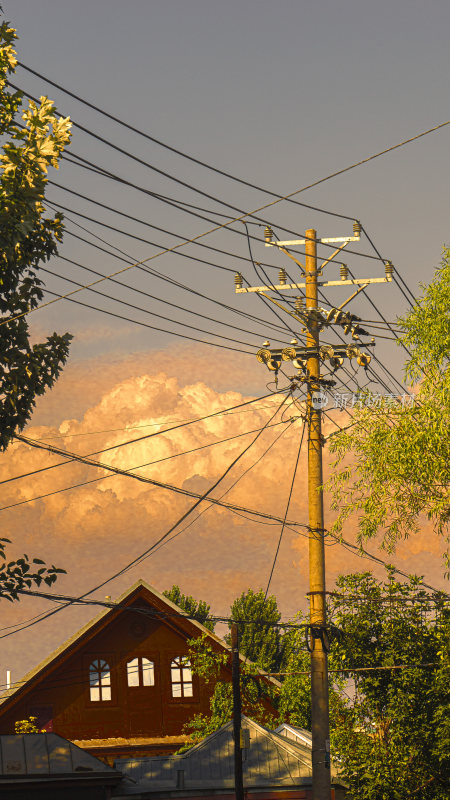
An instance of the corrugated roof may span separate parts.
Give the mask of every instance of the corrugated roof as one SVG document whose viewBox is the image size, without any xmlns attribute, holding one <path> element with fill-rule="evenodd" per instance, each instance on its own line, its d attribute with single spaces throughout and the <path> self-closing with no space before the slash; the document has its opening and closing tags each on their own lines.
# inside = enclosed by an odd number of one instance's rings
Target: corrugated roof
<svg viewBox="0 0 450 800">
<path fill-rule="evenodd" d="M 72 773 L 103 773 L 114 774 L 113 769 L 85 751 L 54 733 L 0 735 L 0 777 L 49 776 L 66 775 Z"/>
<path fill-rule="evenodd" d="M 284 736 L 289 739 L 302 741 L 309 746 L 312 746 L 312 735 L 310 731 L 290 725 L 289 723 L 283 723 L 275 729 L 275 733 Z"/>
<path fill-rule="evenodd" d="M 194 789 L 222 789 L 234 787 L 234 757 L 233 724 L 230 722 L 183 754 L 164 757 L 117 759 L 114 766 L 123 773 L 124 779 L 120 785 L 119 795 L 127 796 L 143 791 Z M 243 769 L 246 788 L 252 787 L 277 786 L 290 787 L 309 783 L 311 778 L 311 748 L 301 745 L 264 728 L 249 718 L 242 716 L 242 729 L 248 732 L 248 746 L 244 751 Z"/>
</svg>

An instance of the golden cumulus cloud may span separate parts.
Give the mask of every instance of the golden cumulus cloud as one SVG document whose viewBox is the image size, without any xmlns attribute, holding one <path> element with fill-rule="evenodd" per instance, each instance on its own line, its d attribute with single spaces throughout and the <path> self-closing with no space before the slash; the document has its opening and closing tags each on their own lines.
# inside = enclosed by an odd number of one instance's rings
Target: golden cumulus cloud
<svg viewBox="0 0 450 800">
<path fill-rule="evenodd" d="M 165 432 L 166 428 L 221 411 L 254 398 L 252 370 L 239 365 L 236 374 L 223 375 L 215 359 L 191 348 L 188 362 L 180 349 L 125 358 L 100 370 L 96 361 L 68 367 L 56 388 L 42 401 L 35 418 L 40 423 L 29 426 L 25 435 L 59 446 L 69 453 L 89 455 L 103 463 L 199 493 L 205 492 L 227 469 L 275 413 L 282 397 L 260 399 L 242 408 Z M 46 469 L 66 459 L 16 442 L 0 458 L 0 481 L 30 473 L 36 474 L 2 484 L 2 507 L 15 506 L 1 511 L 3 535 L 13 539 L 12 553 L 27 552 L 66 568 L 69 573 L 58 581 L 57 591 L 77 595 L 101 583 L 157 542 L 196 500 L 123 476 L 112 476 L 104 470 L 69 460 L 65 465 Z M 161 590 L 177 582 L 183 590 L 209 601 L 217 613 L 226 613 L 233 599 L 246 589 L 266 586 L 280 531 L 280 523 L 257 521 L 204 502 L 178 529 L 144 561 L 99 591 L 115 596 L 140 576 Z M 303 421 L 288 422 L 300 410 L 292 406 L 284 414 L 286 421 L 264 431 L 212 494 L 244 507 L 283 517 L 285 509 Z M 271 586 L 285 617 L 304 606 L 308 583 L 308 542 L 305 528 L 286 529 Z M 441 546 L 425 526 L 423 533 L 400 547 L 394 556 L 380 554 L 409 572 L 425 573 L 428 580 L 442 586 Z M 24 645 L 31 662 L 67 635 L 50 621 L 38 629 L 45 632 L 35 640 L 36 627 L 30 632 L 31 644 L 24 633 L 3 642 L 12 653 L 20 642 L 22 660 Z M 326 542 L 328 589 L 339 573 L 373 569 L 373 563 L 347 551 L 339 544 Z M 288 518 L 307 524 L 306 436 Z M 11 620 L 30 612 L 28 602 L 10 610 Z M 49 411 L 41 411 L 48 400 L 54 424 L 42 423 Z M 350 525 L 345 538 L 355 538 Z M 73 627 L 80 618 L 73 612 Z M 377 553 L 375 542 L 367 547 Z M 239 390 L 226 389 L 232 382 Z M 231 365 L 224 356 L 222 367 Z M 329 459 L 325 448 L 325 469 Z"/>
</svg>

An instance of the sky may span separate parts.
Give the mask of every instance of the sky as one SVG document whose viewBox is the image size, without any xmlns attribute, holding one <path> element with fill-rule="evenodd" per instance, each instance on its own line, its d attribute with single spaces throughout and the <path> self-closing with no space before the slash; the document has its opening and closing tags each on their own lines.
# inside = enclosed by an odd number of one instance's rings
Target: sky
<svg viewBox="0 0 450 800">
<path fill-rule="evenodd" d="M 449 101 L 448 2 L 384 2 L 268 2 L 264 0 L 156 2 L 17 0 L 3 3 L 5 15 L 19 32 L 18 59 L 44 77 L 38 78 L 19 66 L 13 82 L 33 96 L 48 95 L 65 114 L 104 141 L 74 127 L 69 156 L 52 175 L 47 198 L 67 215 L 64 242 L 42 275 L 48 289 L 62 295 L 85 283 L 144 258 L 155 272 L 134 268 L 111 280 L 73 297 L 95 309 L 62 299 L 28 316 L 33 339 L 39 342 L 54 330 L 75 335 L 66 367 L 55 387 L 39 400 L 27 433 L 83 454 L 114 446 L 159 424 L 202 416 L 267 394 L 270 376 L 254 355 L 267 336 L 274 346 L 291 338 L 272 327 L 280 321 L 254 297 L 234 294 L 234 271 L 240 270 L 251 285 L 257 281 L 249 255 L 278 269 L 287 259 L 262 245 L 262 228 L 267 220 L 281 238 L 301 237 L 305 229 L 316 228 L 320 237 L 350 235 L 353 219 L 360 219 L 382 258 L 390 259 L 412 292 L 431 279 L 448 237 L 448 126 L 297 195 L 297 199 L 329 214 L 282 201 L 249 219 L 248 232 L 241 222 L 182 248 L 183 255 L 156 253 L 275 199 L 266 191 L 250 188 L 191 161 L 110 120 L 44 81 L 48 78 L 150 136 L 227 173 L 284 196 L 447 120 Z M 69 570 L 58 582 L 60 592 L 74 595 L 98 584 L 158 539 L 187 507 L 187 499 L 119 476 L 1 511 L 15 552 L 29 551 Z M 212 508 L 171 544 L 99 591 L 114 597 L 140 576 L 161 590 L 177 582 L 183 590 L 206 600 L 222 615 L 241 591 L 266 585 L 279 530 Z M 279 441 L 230 493 L 234 501 L 283 517 L 301 428 L 299 420 L 266 431 L 230 476 L 224 490 L 286 429 Z M 128 468 L 262 427 L 274 411 L 273 401 L 260 400 L 242 412 L 189 426 L 166 436 L 109 451 L 109 463 Z M 202 493 L 251 440 L 251 434 L 146 468 L 143 474 Z M 12 669 L 13 676 L 32 666 L 97 609 L 71 609 L 4 639 L 1 669 Z M 285 535 L 271 586 L 285 618 L 302 606 L 307 588 L 306 538 Z M 102 476 L 100 471 L 73 463 L 4 485 L 2 507 Z M 441 549 L 426 526 L 420 536 L 403 544 L 392 558 L 407 572 L 423 573 L 436 585 L 443 586 Z M 409 308 L 396 283 L 379 283 L 353 301 L 350 310 L 369 320 L 394 320 Z M 372 390 L 400 392 L 403 356 L 388 330 L 379 329 Z M 16 444 L 0 460 L 0 472 L 5 479 L 56 463 L 54 456 Z M 344 260 L 358 277 L 382 277 L 385 269 L 365 237 Z M 327 550 L 329 586 L 340 572 L 369 568 L 369 564 L 332 545 Z M 8 610 L 3 626 L 22 622 L 54 606 L 31 598 Z M 291 509 L 293 520 L 306 520 L 304 466 L 300 471 Z M 80 167 L 78 156 L 141 188 L 145 192 Z M 327 295 L 332 305 L 345 300 L 341 286 Z M 330 280 L 338 278 L 338 266 L 328 267 Z M 97 205 L 66 190 L 97 200 Z"/>
</svg>

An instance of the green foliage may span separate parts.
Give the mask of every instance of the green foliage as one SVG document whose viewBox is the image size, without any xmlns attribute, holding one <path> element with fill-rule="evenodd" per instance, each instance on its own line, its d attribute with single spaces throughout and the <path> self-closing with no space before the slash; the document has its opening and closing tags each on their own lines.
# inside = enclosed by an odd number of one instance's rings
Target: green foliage
<svg viewBox="0 0 450 800">
<path fill-rule="evenodd" d="M 30 589 L 33 585 L 40 586 L 43 582 L 50 587 L 57 579 L 57 575 L 66 571 L 53 565 L 50 568 L 45 566 L 44 562 L 38 558 L 31 559 L 25 554 L 15 561 L 6 562 L 5 544 L 11 541 L 3 537 L 0 541 L 0 559 L 3 561 L 0 564 L 0 598 L 4 598 L 10 601 L 19 600 L 20 591 Z"/>
<path fill-rule="evenodd" d="M 56 117 L 53 102 L 42 96 L 39 103 L 31 102 L 23 108 L 21 94 L 8 91 L 8 76 L 14 72 L 17 62 L 14 46 L 16 31 L 3 21 L 0 25 L 0 139 L 2 147 L 0 158 L 0 451 L 6 448 L 16 432 L 22 430 L 31 415 L 37 397 L 53 385 L 67 357 L 71 336 L 67 333 L 61 336 L 54 333 L 43 343 L 31 345 L 25 313 L 37 307 L 43 297 L 42 282 L 36 273 L 41 263 L 57 253 L 57 243 L 62 237 L 62 217 L 58 214 L 53 217 L 44 216 L 44 202 L 48 166 L 58 167 L 58 160 L 70 137 L 70 120 Z M 9 540 L 3 538 L 0 542 L 0 597 L 17 600 L 21 591 L 43 582 L 51 586 L 61 570 L 54 567 L 47 568 L 40 559 L 30 560 L 26 554 L 16 561 L 6 562 L 5 545 Z M 17 120 L 20 115 L 24 124 Z"/>
<path fill-rule="evenodd" d="M 381 584 L 368 572 L 339 578 L 337 582 L 337 595 L 331 599 L 331 612 L 334 623 L 344 632 L 344 637 L 333 645 L 332 667 L 346 670 L 343 675 L 353 684 L 331 715 L 333 757 L 340 766 L 353 800 L 409 800 L 412 796 L 427 800 L 443 800 L 448 798 L 450 789 L 450 727 L 448 711 L 450 702 L 449 665 L 450 661 L 450 612 L 440 595 L 430 596 L 421 585 L 420 579 L 413 577 L 406 583 L 397 582 L 390 572 Z M 361 668 L 386 666 L 383 670 L 356 671 Z M 389 667 L 402 664 L 417 666 L 394 670 Z"/>
<path fill-rule="evenodd" d="M 214 632 L 214 622 L 208 619 L 210 611 L 210 605 L 203 601 L 196 601 L 193 597 L 182 594 L 179 586 L 174 584 L 170 590 L 165 590 L 162 594 L 166 597 L 209 630 Z"/>
<path fill-rule="evenodd" d="M 240 597 L 235 600 L 230 609 L 230 615 L 233 620 L 238 623 L 242 622 L 239 628 L 240 634 L 239 647 L 241 653 L 254 662 L 262 669 L 269 671 L 280 671 L 283 661 L 283 639 L 278 624 L 281 618 L 276 599 L 272 594 L 265 599 L 263 589 L 256 592 L 249 588 L 247 592 L 243 592 Z M 230 643 L 230 637 L 226 636 L 226 641 Z"/>
<path fill-rule="evenodd" d="M 37 397 L 53 385 L 67 357 L 71 336 L 53 334 L 43 343 L 30 345 L 28 322 L 23 314 L 37 306 L 43 297 L 42 283 L 37 274 L 39 264 L 57 253 L 57 242 L 62 238 L 62 218 L 59 213 L 52 217 L 44 216 L 44 202 L 48 166 L 58 167 L 58 160 L 70 137 L 70 119 L 57 118 L 52 102 L 41 96 L 39 104 L 31 101 L 26 108 L 22 108 L 22 94 L 7 91 L 8 75 L 14 72 L 17 62 L 13 46 L 17 35 L 7 22 L 0 24 L 0 133 L 2 144 L 0 159 L 0 322 L 0 450 L 5 449 L 16 431 L 22 429 L 30 418 Z M 17 122 L 20 114 L 24 124 Z"/>
<path fill-rule="evenodd" d="M 26 734 L 39 733 L 41 732 L 36 725 L 37 717 L 31 715 L 28 719 L 20 720 L 15 722 L 14 726 L 14 730 L 15 734 Z"/>
<path fill-rule="evenodd" d="M 241 696 L 243 713 L 267 727 L 274 728 L 283 721 L 290 721 L 295 725 L 307 728 L 310 724 L 310 674 L 298 674 L 280 677 L 279 685 L 260 680 L 260 672 L 308 672 L 310 659 L 305 646 L 304 629 L 290 628 L 284 629 L 279 624 L 281 617 L 275 596 L 269 596 L 265 601 L 263 590 L 256 592 L 250 589 L 233 602 L 229 616 L 239 624 L 239 650 L 246 660 L 241 662 Z M 217 650 L 206 637 L 190 641 L 190 655 L 193 671 L 212 686 L 209 716 L 197 715 L 184 727 L 191 734 L 191 743 L 203 738 L 216 730 L 232 718 L 232 694 L 231 675 L 224 676 L 223 668 L 228 664 L 231 670 L 230 655 Z M 273 713 L 267 711 L 267 699 L 273 709 Z M 304 619 L 299 615 L 296 621 L 301 625 Z"/>
<path fill-rule="evenodd" d="M 450 250 L 447 249 L 433 280 L 408 313 L 398 321 L 403 333 L 401 339 L 411 353 L 405 367 L 406 378 L 416 382 L 416 400 L 412 409 L 385 403 L 378 408 L 366 407 L 355 409 L 354 423 L 351 428 L 331 438 L 330 447 L 337 457 L 333 466 L 337 467 L 327 486 L 332 494 L 332 507 L 339 512 L 333 529 L 340 534 L 347 519 L 355 513 L 358 517 L 360 542 L 382 532 L 384 545 L 392 549 L 398 539 L 418 530 L 423 516 L 430 518 L 437 534 L 447 534 L 450 511 L 450 373 L 448 368 L 450 352 Z M 350 453 L 354 457 L 350 467 L 345 459 Z"/>
<path fill-rule="evenodd" d="M 231 672 L 231 654 L 217 650 L 208 639 L 206 635 L 197 639 L 189 640 L 189 655 L 193 672 L 214 688 L 211 696 L 209 716 L 197 714 L 184 726 L 184 731 L 190 735 L 191 740 L 186 749 L 217 730 L 232 718 L 233 704 L 231 674 L 225 679 L 223 668 L 228 664 Z M 259 675 L 260 670 L 255 663 L 241 661 L 240 678 L 242 712 L 264 725 L 270 727 L 276 726 L 278 717 L 268 712 L 263 702 L 263 698 L 269 698 L 275 705 L 277 692 L 255 676 Z"/>
<path fill-rule="evenodd" d="M 278 703 L 278 724 L 289 722 L 295 726 L 311 730 L 311 718 L 310 695 L 311 689 L 310 672 L 310 655 L 306 648 L 305 639 L 305 628 L 288 628 L 283 638 L 283 656 L 282 671 L 290 674 L 281 677 L 281 688 Z M 295 620 L 300 626 L 306 621 L 300 613 Z"/>
</svg>

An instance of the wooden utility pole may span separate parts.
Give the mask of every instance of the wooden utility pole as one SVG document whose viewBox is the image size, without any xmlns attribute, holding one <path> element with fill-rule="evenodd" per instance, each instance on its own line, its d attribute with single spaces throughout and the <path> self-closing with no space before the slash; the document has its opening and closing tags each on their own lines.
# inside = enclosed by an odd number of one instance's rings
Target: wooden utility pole
<svg viewBox="0 0 450 800">
<path fill-rule="evenodd" d="M 243 775 L 241 740 L 241 705 L 240 682 L 239 640 L 238 624 L 233 623 L 231 627 L 232 669 L 233 710 L 234 757 L 235 777 L 235 794 L 236 800 L 244 800 Z"/>
<path fill-rule="evenodd" d="M 335 382 L 320 376 L 321 361 L 329 363 L 329 370 L 334 374 L 346 358 L 356 358 L 358 365 L 366 369 L 371 358 L 367 351 L 375 342 L 360 342 L 360 335 L 370 335 L 356 324 L 360 318 L 342 310 L 350 301 L 371 284 L 392 282 L 393 266 L 390 261 L 385 261 L 385 276 L 373 278 L 349 278 L 347 266 L 341 262 L 339 280 L 318 280 L 317 263 L 317 243 L 338 246 L 328 258 L 322 259 L 321 273 L 350 242 L 360 242 L 361 224 L 356 220 L 353 225 L 353 235 L 317 239 L 316 229 L 306 230 L 305 238 L 285 241 L 275 240 L 271 228 L 267 226 L 264 233 L 265 246 L 277 248 L 297 264 L 302 272 L 302 280 L 288 283 L 284 268 L 279 271 L 279 284 L 263 286 L 244 286 L 241 272 L 235 275 L 235 293 L 257 293 L 281 309 L 306 328 L 306 348 L 293 337 L 290 347 L 272 348 L 267 340 L 256 355 L 259 362 L 263 363 L 276 375 L 284 362 L 291 362 L 298 370 L 298 386 L 307 386 L 306 411 L 308 431 L 309 561 L 310 617 L 308 644 L 311 654 L 312 773 L 312 800 L 331 800 L 328 682 L 325 571 L 324 520 L 322 491 L 322 445 L 321 422 L 322 387 L 333 386 Z M 322 288 L 348 287 L 353 292 L 344 302 L 328 311 L 318 307 L 318 285 Z M 320 328 L 341 325 L 347 335 L 351 331 L 352 344 L 320 347 Z M 296 311 L 271 296 L 270 292 L 281 292 L 304 290 L 305 309 L 302 304 L 303 298 L 297 296 Z M 305 266 L 289 250 L 299 245 L 305 245 Z"/>
<path fill-rule="evenodd" d="M 328 800 L 331 796 L 331 786 L 329 752 L 328 666 L 326 650 L 324 646 L 326 619 L 324 525 L 322 487 L 322 441 L 320 404 L 312 402 L 320 391 L 319 325 L 312 320 L 307 330 L 306 345 L 314 349 L 307 362 L 309 376 L 307 398 L 308 446 L 308 491 L 309 513 L 309 572 L 311 675 L 312 758 L 313 800 Z M 305 297 L 306 311 L 317 310 L 317 257 L 316 230 L 310 229 L 305 231 Z"/>
</svg>

